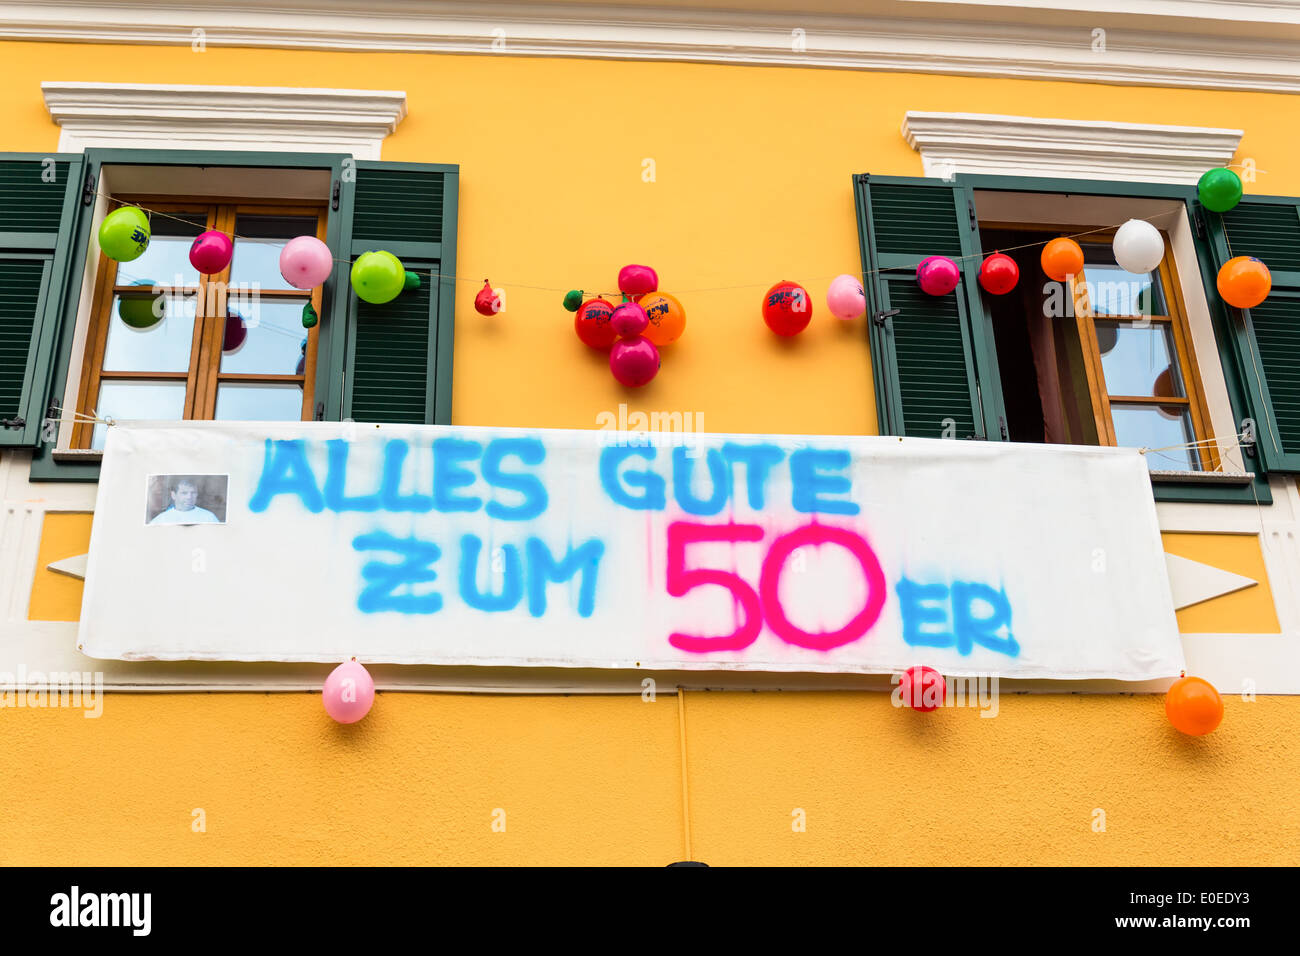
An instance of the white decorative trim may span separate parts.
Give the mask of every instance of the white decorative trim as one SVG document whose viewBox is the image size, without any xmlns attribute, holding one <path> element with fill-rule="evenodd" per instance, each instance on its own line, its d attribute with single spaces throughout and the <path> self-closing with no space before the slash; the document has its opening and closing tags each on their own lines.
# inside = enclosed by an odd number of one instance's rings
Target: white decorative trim
<svg viewBox="0 0 1300 956">
<path fill-rule="evenodd" d="M 43 82 L 41 86 L 51 118 L 62 128 L 59 151 L 77 152 L 87 147 L 175 148 L 182 141 L 187 148 L 270 150 L 349 153 L 358 158 L 380 159 L 382 142 L 406 115 L 406 93 L 397 91 L 110 83 Z"/>
<path fill-rule="evenodd" d="M 860 69 L 1300 93 L 1300 66 L 1285 4 L 1260 5 L 1253 16 L 1234 15 L 1240 5 L 1201 1 L 1176 13 L 1170 4 L 1139 0 L 1110 4 L 1123 10 L 1123 27 L 1107 23 L 1102 31 L 1091 3 L 1005 5 L 951 0 L 932 15 L 925 4 L 895 0 L 809 0 L 786 11 L 724 11 L 622 4 L 412 3 L 407 0 L 280 0 L 272 5 L 240 0 L 223 3 L 49 0 L 0 5 L 0 38 L 218 47 L 260 47 L 693 61 Z M 1216 30 L 1216 19 L 1232 27 Z"/>
<path fill-rule="evenodd" d="M 85 581 L 89 555 L 87 553 L 69 557 L 49 563 L 45 567 L 50 571 Z"/>
<path fill-rule="evenodd" d="M 1007 174 L 1102 180 L 1194 183 L 1208 168 L 1229 164 L 1243 135 L 1242 130 L 982 114 L 907 111 L 901 129 L 909 145 L 921 153 L 925 175 L 946 177 L 956 173 Z"/>
</svg>

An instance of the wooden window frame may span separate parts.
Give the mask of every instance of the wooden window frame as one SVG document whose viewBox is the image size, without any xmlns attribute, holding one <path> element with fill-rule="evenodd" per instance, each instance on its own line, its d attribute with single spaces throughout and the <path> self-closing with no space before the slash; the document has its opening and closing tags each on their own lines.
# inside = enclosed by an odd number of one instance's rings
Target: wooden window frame
<svg viewBox="0 0 1300 956">
<path fill-rule="evenodd" d="M 183 420 L 213 420 L 219 385 L 224 382 L 293 383 L 302 386 L 303 400 L 300 420 L 313 420 L 320 322 L 307 331 L 307 348 L 303 374 L 222 373 L 220 368 L 231 263 L 219 274 L 199 276 L 189 369 L 185 372 L 107 372 L 102 368 L 115 295 L 136 288 L 116 284 L 118 263 L 101 252 L 76 407 L 85 417 L 93 417 L 102 382 L 116 380 L 186 382 L 186 392 Z M 177 196 L 125 195 L 113 197 L 119 202 L 138 205 L 166 215 L 206 215 L 206 227 L 234 235 L 236 219 L 241 214 L 316 217 L 316 238 L 326 240 L 329 208 L 323 203 L 230 197 L 205 197 L 188 200 Z M 307 292 L 296 290 L 258 290 L 258 297 L 310 302 L 318 316 L 322 311 L 322 286 Z M 70 448 L 90 449 L 93 438 L 93 423 L 80 420 L 74 427 Z M 158 286 L 168 292 L 172 287 Z"/>
<path fill-rule="evenodd" d="M 1191 335 L 1181 288 L 1174 265 L 1174 253 L 1169 235 L 1159 230 L 1166 249 L 1159 270 L 1169 316 L 1095 316 L 1086 295 L 1086 287 L 1072 277 L 1067 286 L 1081 344 L 1092 411 L 1099 445 L 1117 447 L 1110 401 L 1118 398 L 1121 403 L 1186 404 L 1190 407 L 1195 441 L 1206 443 L 1196 446 L 1203 472 L 1219 471 L 1222 465 L 1217 449 L 1208 439 L 1206 425 L 1210 417 L 1195 353 L 1191 346 Z M 1100 350 L 1095 331 L 1095 321 L 1146 319 L 1170 324 L 1187 398 L 1162 403 L 1157 396 L 1112 396 L 1106 391 Z M 1116 228 L 1101 229 L 1087 224 L 980 220 L 979 229 L 1077 236 L 1080 244 L 1107 244 L 1113 241 Z"/>
</svg>

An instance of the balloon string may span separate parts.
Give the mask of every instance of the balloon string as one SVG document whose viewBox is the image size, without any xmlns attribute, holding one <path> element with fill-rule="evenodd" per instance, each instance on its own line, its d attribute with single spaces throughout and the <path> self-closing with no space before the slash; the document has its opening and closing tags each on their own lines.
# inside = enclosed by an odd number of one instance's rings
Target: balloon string
<svg viewBox="0 0 1300 956">
<path fill-rule="evenodd" d="M 1005 248 L 1011 252 L 1043 246 L 1057 238 L 1075 239 L 1119 228 L 1122 222 L 1067 235 Z M 772 283 L 765 281 L 728 286 L 675 289 L 673 295 L 697 294 L 769 287 Z M 123 201 L 98 191 L 97 195 L 120 206 L 138 208 L 150 215 L 194 226 L 192 220 Z M 407 270 L 418 276 L 478 284 L 484 280 L 432 271 Z M 541 286 L 508 281 L 500 284 L 504 287 L 546 292 L 565 292 L 574 290 L 570 288 Z M 888 272 L 897 272 L 913 266 L 866 270 L 856 274 L 863 278 Z M 1170 209 L 1140 219 L 1148 222 L 1159 217 L 1181 213 L 1180 209 Z M 982 252 L 950 257 L 956 261 L 984 258 L 986 253 Z M 622 292 L 600 292 L 590 293 L 579 289 L 584 295 L 595 295 L 603 298 L 621 296 Z M 248 237 L 232 232 L 227 234 L 233 240 L 253 240 L 266 237 Z M 351 267 L 352 260 L 334 257 L 332 262 Z M 813 281 L 829 281 L 837 276 L 814 277 Z"/>
</svg>

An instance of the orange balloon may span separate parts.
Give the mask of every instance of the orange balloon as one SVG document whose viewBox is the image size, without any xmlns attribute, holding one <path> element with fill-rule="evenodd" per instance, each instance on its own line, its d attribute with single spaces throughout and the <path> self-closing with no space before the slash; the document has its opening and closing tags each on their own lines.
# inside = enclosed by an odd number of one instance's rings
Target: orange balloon
<svg viewBox="0 0 1300 956">
<path fill-rule="evenodd" d="M 1228 260 L 1218 272 L 1217 285 L 1221 297 L 1232 306 L 1243 309 L 1255 307 L 1264 301 L 1271 289 L 1271 275 L 1266 265 L 1256 257 L 1239 256 Z"/>
<path fill-rule="evenodd" d="M 1173 683 L 1166 695 L 1166 711 L 1168 718 L 1175 728 L 1188 735 L 1200 736 L 1210 733 L 1220 724 L 1223 716 L 1223 702 L 1217 690 L 1206 680 L 1196 677 L 1183 677 Z"/>
<path fill-rule="evenodd" d="M 682 335 L 685 325 L 685 312 L 679 301 L 672 295 L 657 291 L 638 297 L 638 302 L 646 312 L 649 324 L 642 334 L 657 346 L 667 345 L 675 341 Z"/>
<path fill-rule="evenodd" d="M 1082 272 L 1084 263 L 1083 251 L 1076 241 L 1063 237 L 1054 239 L 1047 243 L 1042 252 L 1041 257 L 1042 268 L 1049 278 L 1055 281 L 1066 281 L 1069 276 L 1078 275 Z"/>
</svg>

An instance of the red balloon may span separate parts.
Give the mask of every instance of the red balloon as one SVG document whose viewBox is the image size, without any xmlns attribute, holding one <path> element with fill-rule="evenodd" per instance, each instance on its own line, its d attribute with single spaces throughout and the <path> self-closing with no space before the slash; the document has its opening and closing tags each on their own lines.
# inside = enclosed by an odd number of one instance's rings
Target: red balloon
<svg viewBox="0 0 1300 956">
<path fill-rule="evenodd" d="M 1019 277 L 1019 268 L 1014 259 L 998 251 L 984 260 L 979 271 L 978 281 L 985 290 L 994 295 L 1003 295 L 1009 293 L 1017 284 Z"/>
<path fill-rule="evenodd" d="M 943 705 L 946 695 L 946 684 L 941 674 L 933 668 L 921 665 L 905 670 L 899 684 L 903 706 L 922 712 L 931 712 Z"/>
<path fill-rule="evenodd" d="M 576 311 L 574 324 L 575 330 L 581 341 L 588 346 L 595 349 L 608 349 L 617 341 L 618 335 L 611 323 L 614 308 L 611 302 L 598 298 L 586 302 Z"/>
<path fill-rule="evenodd" d="M 228 311 L 223 338 L 223 352 L 232 352 L 240 347 L 244 342 L 247 336 L 247 327 L 242 317 L 236 312 Z"/>
<path fill-rule="evenodd" d="M 762 308 L 763 318 L 768 327 L 778 335 L 786 337 L 796 335 L 808 326 L 812 315 L 812 305 L 811 298 L 805 289 L 795 282 L 782 281 L 770 288 L 765 295 Z"/>
<path fill-rule="evenodd" d="M 483 315 L 493 315 L 501 310 L 501 301 L 490 285 L 489 281 L 485 280 L 484 286 L 477 295 L 474 304 L 476 311 Z"/>
</svg>

